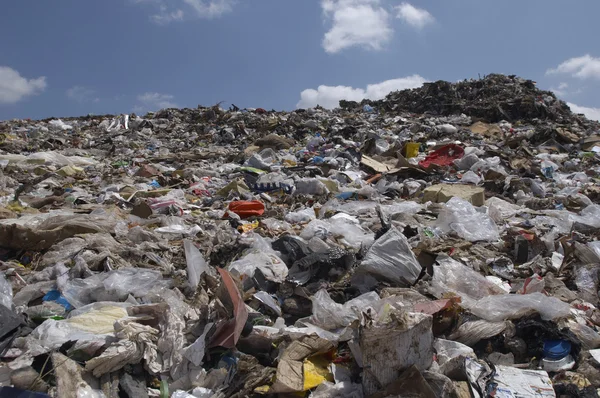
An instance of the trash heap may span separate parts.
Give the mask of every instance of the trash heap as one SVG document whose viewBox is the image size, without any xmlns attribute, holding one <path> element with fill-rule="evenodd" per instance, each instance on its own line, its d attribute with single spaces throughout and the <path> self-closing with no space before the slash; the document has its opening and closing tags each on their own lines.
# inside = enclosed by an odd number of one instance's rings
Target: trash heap
<svg viewBox="0 0 600 398">
<path fill-rule="evenodd" d="M 538 90 L 533 82 L 512 76 L 491 75 L 479 80 L 429 83 L 418 89 L 390 93 L 383 101 L 342 102 L 337 110 L 301 109 L 291 112 L 230 108 L 166 109 L 143 116 L 126 115 L 0 122 L 0 397 L 256 397 L 261 396 L 360 397 L 598 397 L 600 386 L 600 185 L 600 125 L 574 113 L 551 93 Z"/>
</svg>

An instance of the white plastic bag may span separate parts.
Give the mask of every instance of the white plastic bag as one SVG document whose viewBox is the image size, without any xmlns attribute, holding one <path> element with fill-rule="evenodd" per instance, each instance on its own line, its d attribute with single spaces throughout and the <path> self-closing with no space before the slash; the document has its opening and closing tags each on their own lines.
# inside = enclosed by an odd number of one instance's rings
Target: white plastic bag
<svg viewBox="0 0 600 398">
<path fill-rule="evenodd" d="M 244 274 L 252 277 L 256 269 L 260 269 L 265 278 L 274 282 L 281 283 L 285 280 L 288 274 L 288 269 L 286 265 L 283 261 L 271 247 L 270 243 L 258 234 L 251 234 L 250 237 L 254 240 L 248 252 L 241 258 L 231 263 L 227 270 L 235 270 L 240 274 Z"/>
<path fill-rule="evenodd" d="M 62 131 L 74 129 L 73 128 L 72 126 L 67 124 L 60 119 L 55 119 L 57 120 L 52 120 L 48 123 L 51 129 L 54 130 L 58 130 Z"/>
<path fill-rule="evenodd" d="M 0 273 L 0 304 L 3 305 L 10 310 L 12 310 L 12 301 L 13 295 L 12 286 L 10 282 L 6 278 L 4 273 Z"/>
<path fill-rule="evenodd" d="M 371 292 L 362 295 L 343 304 L 339 304 L 332 300 L 328 293 L 325 289 L 321 289 L 315 295 L 311 297 L 313 312 L 310 320 L 313 324 L 326 330 L 333 330 L 348 326 L 354 321 L 358 319 L 361 313 L 370 307 L 372 308 L 380 299 L 377 293 Z"/>
<path fill-rule="evenodd" d="M 367 273 L 384 278 L 395 283 L 412 285 L 417 281 L 422 269 L 415 256 L 406 237 L 399 231 L 393 227 L 373 243 L 359 267 L 359 269 Z"/>
<path fill-rule="evenodd" d="M 294 224 L 300 223 L 309 222 L 316 219 L 316 216 L 313 208 L 307 208 L 299 211 L 294 212 L 290 212 L 285 215 L 285 221 Z"/>
<path fill-rule="evenodd" d="M 196 289 L 200 281 L 201 275 L 206 272 L 209 273 L 209 267 L 201 253 L 192 242 L 188 240 L 183 241 L 187 266 L 188 280 L 192 288 Z"/>
<path fill-rule="evenodd" d="M 468 346 L 472 346 L 481 340 L 487 339 L 495 336 L 503 332 L 507 327 L 507 322 L 490 322 L 483 320 L 474 321 L 466 322 L 459 326 L 449 337 L 451 339 L 459 342 Z"/>
<path fill-rule="evenodd" d="M 466 345 L 456 341 L 440 339 L 435 339 L 433 346 L 436 352 L 437 356 L 437 360 L 440 365 L 442 365 L 454 358 L 461 356 L 466 356 L 474 358 L 478 358 L 474 352 L 473 349 Z"/>
<path fill-rule="evenodd" d="M 472 184 L 477 185 L 482 181 L 481 177 L 472 171 L 467 171 L 461 178 L 460 182 L 467 184 Z"/>
<path fill-rule="evenodd" d="M 296 185 L 295 194 L 310 195 L 324 195 L 329 193 L 329 190 L 324 183 L 319 180 L 315 178 L 303 178 L 296 181 L 295 184 Z"/>
<path fill-rule="evenodd" d="M 472 242 L 479 241 L 495 241 L 499 239 L 499 233 L 495 224 L 488 215 L 478 212 L 472 204 L 465 200 L 457 197 L 452 197 L 444 206 L 437 219 L 436 226 L 446 233 L 454 232 L 464 239 Z"/>
</svg>

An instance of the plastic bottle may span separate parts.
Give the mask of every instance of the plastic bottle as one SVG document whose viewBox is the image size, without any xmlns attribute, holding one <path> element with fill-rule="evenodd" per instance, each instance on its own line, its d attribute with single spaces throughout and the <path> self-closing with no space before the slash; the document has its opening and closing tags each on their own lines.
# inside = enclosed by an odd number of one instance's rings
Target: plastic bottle
<svg viewBox="0 0 600 398">
<path fill-rule="evenodd" d="M 571 344 L 569 341 L 561 340 L 548 340 L 544 342 L 544 356 L 542 360 L 542 365 L 543 369 L 549 372 L 557 372 L 563 370 L 569 370 L 573 368 L 575 364 L 574 358 L 570 355 L 571 349 Z"/>
</svg>

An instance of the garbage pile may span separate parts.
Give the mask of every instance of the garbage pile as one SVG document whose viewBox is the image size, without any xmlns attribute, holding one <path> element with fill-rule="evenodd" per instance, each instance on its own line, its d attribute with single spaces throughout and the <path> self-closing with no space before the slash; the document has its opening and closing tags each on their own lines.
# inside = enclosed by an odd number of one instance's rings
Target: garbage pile
<svg viewBox="0 0 600 398">
<path fill-rule="evenodd" d="M 0 122 L 0 396 L 63 397 L 256 397 L 261 396 L 360 397 L 598 397 L 600 386 L 600 124 L 571 113 L 567 105 L 523 78 L 491 75 L 483 79 L 457 83 L 435 82 L 418 89 L 391 93 L 383 101 L 344 103 L 337 110 L 301 109 L 290 112 L 200 106 L 195 109 L 167 109 L 141 116 L 133 114 Z"/>
</svg>

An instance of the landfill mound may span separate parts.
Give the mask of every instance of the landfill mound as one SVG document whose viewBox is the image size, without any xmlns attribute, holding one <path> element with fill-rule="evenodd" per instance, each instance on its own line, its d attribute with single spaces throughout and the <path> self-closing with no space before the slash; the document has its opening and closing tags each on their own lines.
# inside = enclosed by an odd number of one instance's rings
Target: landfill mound
<svg viewBox="0 0 600 398">
<path fill-rule="evenodd" d="M 514 76 L 492 74 L 480 79 L 474 79 L 453 83 L 442 81 L 424 83 L 422 87 L 413 89 L 393 92 L 387 95 L 384 100 L 374 101 L 364 100 L 361 105 L 368 104 L 390 112 L 407 112 L 445 116 L 457 114 L 463 114 L 489 122 L 495 123 L 503 120 L 514 122 L 521 120 L 544 119 L 549 119 L 560 122 L 577 120 L 581 123 L 586 123 L 585 118 L 572 115 L 570 109 L 566 103 L 557 99 L 553 92 L 540 90 L 535 86 L 535 82 Z M 350 107 L 357 104 L 342 100 L 339 106 Z"/>
<path fill-rule="evenodd" d="M 260 396 L 353 397 L 598 397 L 600 382 L 600 185 L 600 125 L 572 112 L 550 92 L 539 91 L 531 80 L 493 74 L 482 79 L 457 83 L 437 82 L 390 94 L 383 101 L 342 102 L 339 109 L 310 108 L 287 112 L 214 106 L 191 109 L 165 109 L 142 116 L 131 114 L 0 121 L 0 397 L 256 397 Z"/>
</svg>

